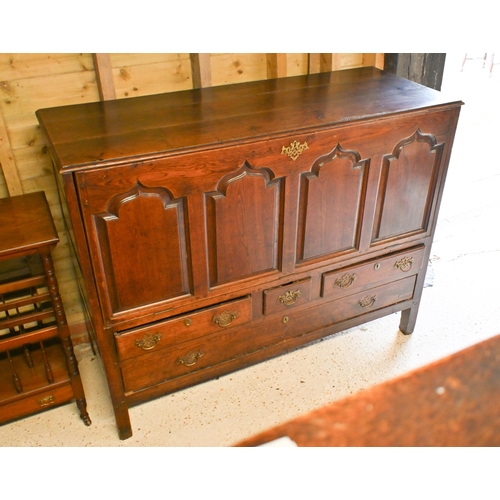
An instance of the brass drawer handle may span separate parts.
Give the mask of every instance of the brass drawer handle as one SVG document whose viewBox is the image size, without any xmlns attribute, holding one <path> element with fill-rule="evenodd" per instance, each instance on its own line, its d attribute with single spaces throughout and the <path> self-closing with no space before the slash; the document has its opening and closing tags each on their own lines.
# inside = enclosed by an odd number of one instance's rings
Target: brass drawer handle
<svg viewBox="0 0 500 500">
<path fill-rule="evenodd" d="M 285 294 L 278 297 L 278 301 L 282 303 L 287 306 L 290 306 L 296 303 L 297 299 L 301 296 L 301 294 L 300 290 L 292 291 L 293 290 L 288 290 Z"/>
<path fill-rule="evenodd" d="M 295 140 L 291 143 L 288 147 L 282 146 L 281 154 L 286 155 L 292 159 L 294 161 L 298 158 L 303 151 L 309 149 L 306 141 L 302 145 L 301 143 Z"/>
<path fill-rule="evenodd" d="M 347 288 L 352 285 L 352 284 L 357 278 L 357 277 L 354 272 L 353 274 L 346 274 L 339 278 L 335 281 L 335 285 L 336 285 L 343 289 Z"/>
<path fill-rule="evenodd" d="M 144 337 L 140 340 L 136 340 L 135 343 L 136 346 L 139 347 L 144 350 L 150 350 L 156 347 L 162 337 L 162 335 L 158 333 L 153 335 L 148 333 L 144 335 Z"/>
<path fill-rule="evenodd" d="M 195 365 L 198 360 L 204 355 L 204 351 L 200 351 L 196 352 L 190 352 L 188 353 L 184 356 L 179 357 L 176 362 L 176 364 L 183 364 L 187 367 L 189 367 Z"/>
<path fill-rule="evenodd" d="M 404 258 L 396 262 L 394 266 L 395 267 L 399 269 L 403 272 L 407 272 L 410 271 L 414 262 L 414 258 L 412 257 L 404 257 Z"/>
<path fill-rule="evenodd" d="M 365 308 L 369 308 L 373 306 L 376 300 L 376 296 L 374 295 L 370 295 L 372 296 L 367 296 L 360 300 L 359 300 L 358 304 L 362 307 Z"/>
<path fill-rule="evenodd" d="M 237 312 L 233 312 L 231 313 L 227 311 L 223 311 L 219 316 L 214 316 L 212 321 L 222 327 L 226 327 L 230 325 L 233 320 L 237 318 L 238 313 Z"/>
<path fill-rule="evenodd" d="M 38 400 L 39 405 L 42 407 L 49 406 L 55 403 L 55 399 L 53 395 L 48 395 Z"/>
</svg>

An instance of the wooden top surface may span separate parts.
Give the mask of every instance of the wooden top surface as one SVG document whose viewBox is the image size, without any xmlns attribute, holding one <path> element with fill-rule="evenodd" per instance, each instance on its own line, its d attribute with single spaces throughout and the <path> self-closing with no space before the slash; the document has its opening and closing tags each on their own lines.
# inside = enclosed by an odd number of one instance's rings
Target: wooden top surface
<svg viewBox="0 0 500 500">
<path fill-rule="evenodd" d="M 405 375 L 321 408 L 242 442 L 237 446 L 256 446 L 287 436 L 299 446 L 319 447 L 324 446 L 375 446 L 379 447 L 398 446 L 450 446 L 455 447 L 472 446 L 479 447 L 500 445 L 500 342 L 500 336 L 496 336 L 448 357 Z"/>
<path fill-rule="evenodd" d="M 50 210 L 44 192 L 37 192 L 28 194 L 0 199 L 0 226 L 1 230 L 0 245 L 0 258 L 31 251 L 40 247 L 54 245 L 59 241 Z"/>
<path fill-rule="evenodd" d="M 59 168 L 68 170 L 100 162 L 113 162 L 133 158 L 153 157 L 159 154 L 174 153 L 218 147 L 221 143 L 228 144 L 251 141 L 284 134 L 288 131 L 310 131 L 365 119 L 375 119 L 389 115 L 446 105 L 457 106 L 462 102 L 448 100 L 439 92 L 371 67 L 341 71 L 275 79 L 162 94 L 37 110 L 37 117 L 49 140 L 49 144 Z"/>
</svg>

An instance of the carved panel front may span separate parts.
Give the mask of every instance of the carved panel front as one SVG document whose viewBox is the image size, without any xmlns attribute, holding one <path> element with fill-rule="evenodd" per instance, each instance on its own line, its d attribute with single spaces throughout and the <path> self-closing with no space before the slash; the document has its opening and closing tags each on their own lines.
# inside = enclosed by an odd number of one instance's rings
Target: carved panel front
<svg viewBox="0 0 500 500">
<path fill-rule="evenodd" d="M 338 144 L 331 153 L 318 159 L 312 167 L 311 172 L 302 175 L 301 183 L 298 237 L 298 247 L 297 252 L 299 261 L 352 249 L 357 247 L 359 238 L 363 205 L 363 199 L 368 173 L 368 160 L 361 160 L 358 152 L 345 150 Z"/>
<path fill-rule="evenodd" d="M 114 312 L 183 295 L 189 293 L 188 249 L 185 224 L 184 203 L 183 199 L 173 200 L 167 189 L 157 188 L 146 188 L 139 183 L 128 192 L 115 196 L 110 200 L 107 211 L 94 216 L 102 255 L 105 280 L 111 306 Z"/>
<path fill-rule="evenodd" d="M 275 178 L 269 168 L 254 169 L 246 161 L 239 170 L 222 178 L 217 186 L 217 190 L 206 194 L 206 201 L 208 250 L 211 286 L 236 280 L 279 269 L 280 263 L 280 245 L 282 238 L 283 208 L 281 181 Z"/>
<path fill-rule="evenodd" d="M 426 232 L 428 228 L 431 205 L 442 153 L 442 144 L 437 146 L 435 137 L 430 134 L 424 134 L 418 129 L 413 135 L 400 141 L 395 147 L 392 154 L 386 155 L 383 160 L 381 178 L 379 188 L 373 240 L 381 240 L 414 232 Z"/>
</svg>

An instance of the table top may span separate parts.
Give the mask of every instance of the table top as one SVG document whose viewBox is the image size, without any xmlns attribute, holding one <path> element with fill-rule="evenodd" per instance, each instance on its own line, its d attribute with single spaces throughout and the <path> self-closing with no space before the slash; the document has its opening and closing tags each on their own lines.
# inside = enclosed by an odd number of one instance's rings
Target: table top
<svg viewBox="0 0 500 500">
<path fill-rule="evenodd" d="M 59 240 L 52 216 L 44 192 L 36 192 L 17 196 L 0 199 L 0 258 L 4 258 L 29 253 L 37 250 L 42 247 L 55 246 Z"/>
<path fill-rule="evenodd" d="M 363 120 L 377 120 L 384 117 L 402 113 L 427 111 L 431 109 L 460 106 L 463 102 L 447 97 L 438 91 L 371 67 L 266 80 L 92 103 L 80 104 L 37 110 L 36 115 L 45 134 L 56 166 L 65 172 L 131 160 L 136 161 L 199 150 L 263 140 L 291 131 L 307 133 Z"/>
<path fill-rule="evenodd" d="M 500 446 L 500 440 L 500 339 L 498 335 L 436 362 L 402 376 L 321 408 L 241 442 L 236 446 L 256 446 L 287 438 L 298 446 L 319 447 L 402 447 L 440 447 L 444 446 L 461 447 L 469 446 L 473 447 Z"/>
</svg>

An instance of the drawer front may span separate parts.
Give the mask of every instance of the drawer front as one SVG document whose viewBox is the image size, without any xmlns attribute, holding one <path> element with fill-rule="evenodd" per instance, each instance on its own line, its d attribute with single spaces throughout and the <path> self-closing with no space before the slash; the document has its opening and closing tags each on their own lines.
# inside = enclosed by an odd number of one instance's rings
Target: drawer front
<svg viewBox="0 0 500 500">
<path fill-rule="evenodd" d="M 411 299 L 413 296 L 416 279 L 416 275 L 407 278 L 376 287 L 369 290 L 356 293 L 342 299 L 331 302 L 331 311 L 335 322 L 339 322 L 362 315 L 363 314 Z"/>
<path fill-rule="evenodd" d="M 164 321 L 115 335 L 116 343 L 120 359 L 127 359 L 142 355 L 152 351 L 159 350 L 216 332 L 225 330 L 251 322 L 251 296 L 246 297 L 207 308 L 198 310 Z"/>
<path fill-rule="evenodd" d="M 363 264 L 326 273 L 323 275 L 322 290 L 322 296 L 331 299 L 335 299 L 350 295 L 357 292 L 370 289 L 381 282 L 394 280 L 417 273 L 422 266 L 425 247 L 420 246 L 415 248 L 393 254 L 389 256 L 375 259 Z"/>
<path fill-rule="evenodd" d="M 133 392 L 198 371 L 205 368 L 219 364 L 244 354 L 253 351 L 251 335 L 248 335 L 248 328 L 234 328 L 212 334 L 165 349 L 154 351 L 144 355 L 125 360 L 121 364 L 125 392 Z"/>
<path fill-rule="evenodd" d="M 49 388 L 46 390 L 0 406 L 0 423 L 7 422 L 14 419 L 24 417 L 72 401 L 74 397 L 71 385 L 69 383 L 55 388 Z"/>
<path fill-rule="evenodd" d="M 264 314 L 283 313 L 292 308 L 309 303 L 311 299 L 311 277 L 303 280 L 298 281 L 288 284 L 265 290 L 263 295 L 264 299 Z"/>
</svg>

